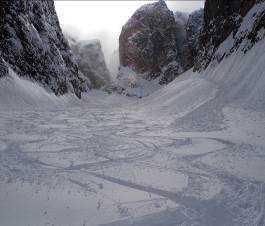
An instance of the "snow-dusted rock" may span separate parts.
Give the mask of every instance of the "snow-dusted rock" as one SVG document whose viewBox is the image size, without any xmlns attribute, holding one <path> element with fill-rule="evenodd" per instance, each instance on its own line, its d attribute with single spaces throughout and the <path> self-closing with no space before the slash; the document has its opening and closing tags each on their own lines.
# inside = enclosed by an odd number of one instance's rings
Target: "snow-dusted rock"
<svg viewBox="0 0 265 226">
<path fill-rule="evenodd" d="M 109 71 L 106 65 L 104 55 L 102 51 L 101 45 L 99 40 L 97 40 L 79 41 L 67 35 L 68 40 L 72 50 L 74 54 L 80 71 L 86 78 L 90 80 L 91 84 L 91 88 L 93 88 L 97 89 L 107 85 L 111 82 L 111 79 Z"/>
<path fill-rule="evenodd" d="M 18 75 L 29 78 L 36 81 L 48 89 L 59 95 L 69 92 L 73 92 L 80 98 L 82 92 L 86 90 L 86 80 L 79 76 L 77 64 L 75 62 L 67 42 L 62 33 L 54 6 L 53 0 L 32 0 L 28 1 L 20 0 L 5 0 L 1 2 L 2 6 L 0 23 L 1 31 L 1 49 L 3 58 Z"/>
<path fill-rule="evenodd" d="M 230 55 L 237 50 L 239 50 L 245 53 L 251 49 L 256 43 L 265 38 L 265 3 L 264 1 L 254 5 L 248 12 L 244 18 L 243 18 L 241 23 L 237 30 L 231 33 L 225 41 L 221 44 L 219 46 L 215 52 L 212 57 L 211 64 L 215 65 L 221 61 L 226 57 Z"/>
<path fill-rule="evenodd" d="M 185 54 L 187 51 L 187 35 L 186 28 L 189 16 L 187 13 L 176 11 L 174 14 L 176 26 L 176 45 L 177 49 L 181 64 L 184 70 L 185 68 L 186 70 L 186 54 Z"/>
<path fill-rule="evenodd" d="M 148 74 L 148 77 L 154 79 L 160 76 L 160 84 L 168 83 L 174 79 L 179 74 L 183 71 L 177 51 L 176 42 L 176 25 L 173 12 L 168 9 L 166 3 L 162 0 L 151 4 L 145 5 L 138 9 L 123 27 L 119 39 L 119 45 L 120 63 L 122 67 L 128 67 L 137 73 L 142 74 Z"/>
<path fill-rule="evenodd" d="M 147 96 L 160 88 L 162 87 L 159 83 L 160 77 L 155 78 L 157 79 L 152 79 L 148 78 L 148 74 L 146 73 L 136 73 L 135 71 L 128 67 L 122 67 L 122 65 L 119 69 L 118 77 L 117 78 L 118 83 L 116 87 L 117 92 L 127 96 L 132 96 L 140 98 Z"/>
<path fill-rule="evenodd" d="M 173 14 L 167 7 L 164 1 L 157 1 L 159 2 L 145 5 L 136 11 L 123 28 L 119 39 L 120 43 L 119 48 L 121 69 L 118 75 L 118 80 L 123 80 L 124 75 L 126 80 L 131 77 L 132 72 L 125 76 L 126 71 L 133 71 L 137 74 L 136 78 L 139 80 L 134 87 L 146 87 L 145 83 L 142 79 L 149 81 L 155 80 L 159 85 L 166 84 L 172 81 L 179 75 L 193 66 L 198 47 L 198 39 L 201 29 L 203 21 L 203 9 L 194 12 L 190 15 L 178 11 Z M 129 85 L 126 89 L 122 82 L 118 82 L 126 91 L 130 90 L 130 95 L 132 89 Z M 149 93 L 153 88 L 146 92 L 140 92 L 141 93 Z M 151 87 L 160 87 L 152 84 Z M 139 92 L 136 93 L 139 97 Z"/>
<path fill-rule="evenodd" d="M 201 9 L 195 11 L 190 14 L 186 25 L 186 37 L 185 50 L 183 54 L 183 58 L 185 59 L 184 66 L 182 66 L 186 69 L 193 67 L 194 63 L 194 61 L 198 53 L 198 40 L 202 29 L 203 23 L 203 17 L 204 11 L 205 10 Z"/>
<path fill-rule="evenodd" d="M 213 59 L 218 58 L 219 62 L 224 56 L 238 49 L 241 44 L 246 45 L 243 49 L 245 52 L 249 49 L 259 40 L 264 36 L 265 19 L 264 0 L 251 0 L 229 1 L 206 0 L 205 4 L 204 19 L 204 24 L 202 33 L 199 39 L 199 51 L 195 61 L 195 70 L 202 70 L 206 68 Z M 221 54 L 219 53 L 216 57 L 216 49 L 230 36 L 231 41 L 230 46 L 226 46 L 226 52 Z M 250 15 L 246 14 L 252 9 L 254 12 Z M 246 15 L 250 18 L 248 19 L 244 18 Z"/>
<path fill-rule="evenodd" d="M 1 52 L 0 51 L 0 77 L 6 76 L 8 73 L 8 68 L 5 62 L 2 57 Z"/>
<path fill-rule="evenodd" d="M 189 15 L 186 13 L 181 12 L 177 11 L 174 14 L 175 21 L 176 25 L 176 43 L 178 51 L 182 51 L 184 43 L 187 37 L 186 30 L 187 23 L 189 18 Z"/>
</svg>

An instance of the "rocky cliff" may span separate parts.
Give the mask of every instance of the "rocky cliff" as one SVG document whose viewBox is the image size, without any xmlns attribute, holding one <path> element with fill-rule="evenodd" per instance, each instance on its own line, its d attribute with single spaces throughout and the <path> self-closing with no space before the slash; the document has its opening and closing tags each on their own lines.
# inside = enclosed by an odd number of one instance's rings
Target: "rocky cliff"
<svg viewBox="0 0 265 226">
<path fill-rule="evenodd" d="M 120 63 L 122 67 L 127 67 L 139 74 L 144 74 L 147 79 L 153 79 L 161 76 L 159 83 L 162 84 L 170 82 L 179 74 L 183 71 L 177 51 L 176 42 L 176 25 L 174 15 L 167 7 L 166 3 L 162 0 L 151 4 L 144 5 L 137 10 L 123 27 L 119 39 L 119 47 Z"/>
<path fill-rule="evenodd" d="M 245 52 L 252 47 L 256 42 L 264 36 L 262 29 L 264 29 L 265 19 L 264 0 L 240 0 L 234 1 L 226 0 L 222 1 L 216 0 L 206 0 L 204 12 L 204 24 L 202 32 L 199 38 L 198 51 L 195 62 L 195 70 L 202 70 L 206 68 L 212 60 L 218 58 L 218 62 L 225 56 L 238 49 L 242 42 L 245 46 L 243 48 Z M 216 54 L 218 47 L 229 37 L 230 39 L 230 45 L 225 53 L 219 54 L 221 53 Z M 247 23 L 244 24 L 244 17 L 251 17 L 251 21 L 246 19 Z"/>
<path fill-rule="evenodd" d="M 126 90 L 132 95 L 132 89 L 138 89 L 141 87 L 146 90 L 147 85 L 149 90 L 153 90 L 143 79 L 151 81 L 155 80 L 161 85 L 169 83 L 182 73 L 194 66 L 194 62 L 198 49 L 198 38 L 200 34 L 203 22 L 203 10 L 198 10 L 190 14 L 176 11 L 174 14 L 167 8 L 165 1 L 161 0 L 155 3 L 145 5 L 136 11 L 129 20 L 123 27 L 119 38 L 120 70 L 118 74 L 119 86 Z M 151 87 L 157 87 L 153 81 Z M 150 93 L 145 90 L 140 93 Z M 136 95 L 139 96 L 139 90 Z M 128 75 L 125 73 L 131 73 Z"/>
<path fill-rule="evenodd" d="M 204 11 L 205 10 L 201 9 L 195 11 L 190 14 L 186 25 L 186 40 L 184 44 L 184 50 L 183 57 L 185 60 L 183 67 L 187 70 L 194 66 L 194 62 L 199 50 L 198 40 L 200 36 L 203 25 Z"/>
<path fill-rule="evenodd" d="M 175 12 L 176 32 L 176 44 L 177 50 L 181 65 L 184 71 L 188 70 L 194 66 L 194 60 L 197 55 L 198 47 L 198 39 L 202 28 L 203 22 L 203 9 L 201 9 L 193 12 L 189 15 L 185 13 L 179 12 Z"/>
<path fill-rule="evenodd" d="M 185 13 L 177 11 L 174 14 L 176 26 L 176 45 L 177 51 L 180 61 L 182 68 L 185 70 L 187 60 L 185 56 L 186 56 L 186 52 L 187 44 L 186 45 L 187 35 L 186 28 L 189 16 Z"/>
<path fill-rule="evenodd" d="M 68 92 L 73 92 L 79 97 L 81 97 L 81 92 L 85 91 L 87 83 L 85 78 L 79 76 L 77 65 L 73 59 L 73 56 L 67 42 L 63 36 L 55 10 L 53 0 L 1 0 L 2 6 L 0 12 L 1 44 L 0 49 L 3 59 L 18 75 L 23 76 L 38 82 L 46 88 L 58 95 L 64 94 Z"/>
<path fill-rule="evenodd" d="M 110 74 L 105 62 L 105 58 L 102 50 L 101 45 L 99 40 L 95 40 L 79 41 L 67 35 L 68 40 L 74 55 L 80 71 L 90 82 L 90 86 L 94 89 L 98 89 L 109 84 L 110 84 L 111 80 Z"/>
</svg>

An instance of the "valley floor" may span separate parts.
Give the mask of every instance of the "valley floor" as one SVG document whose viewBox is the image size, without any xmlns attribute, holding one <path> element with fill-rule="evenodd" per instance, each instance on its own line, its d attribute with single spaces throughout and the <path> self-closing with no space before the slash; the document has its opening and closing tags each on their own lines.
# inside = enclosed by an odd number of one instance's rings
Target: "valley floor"
<svg viewBox="0 0 265 226">
<path fill-rule="evenodd" d="M 88 97 L 82 106 L 74 106 L 49 110 L 0 110 L 0 226 L 36 226 L 41 225 L 68 226 L 178 226 L 227 226 L 238 225 L 265 226 L 265 139 L 265 113 L 246 110 L 231 105 L 221 109 L 222 116 L 212 124 L 210 119 L 206 130 L 199 117 L 193 117 L 192 126 L 185 126 L 185 119 L 182 123 L 169 114 L 164 117 L 159 117 L 144 110 L 145 100 L 103 94 L 96 92 Z"/>
</svg>

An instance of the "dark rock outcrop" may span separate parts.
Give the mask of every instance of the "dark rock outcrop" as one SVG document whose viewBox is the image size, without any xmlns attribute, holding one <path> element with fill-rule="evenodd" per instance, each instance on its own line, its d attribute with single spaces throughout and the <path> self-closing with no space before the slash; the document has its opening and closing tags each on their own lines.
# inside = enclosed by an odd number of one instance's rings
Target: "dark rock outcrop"
<svg viewBox="0 0 265 226">
<path fill-rule="evenodd" d="M 106 65 L 104 55 L 101 46 L 100 41 L 98 40 L 78 41 L 68 35 L 65 36 L 69 39 L 69 43 L 74 55 L 80 71 L 90 82 L 90 84 L 91 88 L 96 89 L 102 88 L 102 87 L 110 84 L 111 80 L 110 74 L 108 69 Z"/>
<path fill-rule="evenodd" d="M 203 30 L 200 36 L 199 41 L 199 51 L 196 57 L 195 64 L 195 70 L 202 70 L 206 68 L 213 59 L 216 51 L 220 45 L 222 43 L 232 34 L 233 44 L 229 51 L 234 51 L 239 45 L 243 40 L 247 41 L 247 39 L 254 43 L 257 37 L 258 32 L 264 25 L 265 18 L 264 17 L 264 10 L 261 10 L 257 16 L 257 13 L 252 13 L 255 20 L 253 24 L 251 24 L 252 28 L 243 34 L 240 30 L 241 35 L 237 32 L 242 23 L 244 18 L 253 6 L 260 4 L 265 1 L 261 0 L 239 0 L 235 1 L 225 0 L 221 1 L 217 0 L 206 0 L 205 4 L 204 15 L 204 23 Z"/>
<path fill-rule="evenodd" d="M 189 16 L 188 15 L 188 14 L 177 11 L 174 14 L 176 26 L 176 45 L 177 51 L 180 61 L 181 65 L 184 70 L 186 70 L 187 58 L 187 35 L 186 28 Z"/>
<path fill-rule="evenodd" d="M 245 52 L 252 48 L 253 45 L 265 37 L 265 0 L 242 0 L 234 1 L 226 0 L 222 1 L 216 0 L 206 0 L 204 9 L 198 10 L 190 14 L 188 19 L 180 12 L 175 12 L 175 26 L 173 23 L 173 15 L 168 9 L 163 1 L 146 5 L 137 10 L 123 28 L 120 37 L 120 50 L 119 48 L 121 69 L 118 76 L 123 91 L 133 91 L 137 89 L 141 94 L 145 89 L 146 83 L 140 79 L 148 80 L 160 78 L 159 84 L 167 83 L 171 81 L 183 72 L 193 67 L 195 71 L 205 70 L 210 63 L 214 66 L 227 56 L 238 50 Z"/>
<path fill-rule="evenodd" d="M 199 48 L 198 44 L 198 40 L 203 26 L 203 19 L 204 11 L 205 10 L 201 9 L 195 11 L 190 14 L 186 25 L 186 39 L 183 56 L 185 60 L 183 67 L 186 70 L 194 66 L 194 62 L 196 57 L 197 57 Z"/>
<path fill-rule="evenodd" d="M 183 46 L 185 42 L 187 37 L 186 28 L 189 16 L 188 15 L 188 14 L 177 11 L 177 12 L 174 13 L 174 15 L 176 26 L 176 42 L 177 50 L 180 52 L 182 52 Z"/>
<path fill-rule="evenodd" d="M 203 22 L 203 9 L 201 9 L 193 12 L 189 15 L 181 12 L 175 12 L 176 32 L 176 44 L 177 50 L 181 65 L 184 71 L 188 70 L 194 66 L 194 60 L 197 55 L 198 49 L 198 39 L 202 28 Z"/>
<path fill-rule="evenodd" d="M 123 27 L 119 39 L 119 43 L 120 65 L 123 67 L 128 67 L 137 73 L 146 75 L 146 77 L 152 79 L 161 76 L 160 83 L 161 84 L 167 83 L 171 81 L 183 71 L 177 51 L 176 42 L 176 25 L 174 15 L 167 7 L 166 3 L 162 0 L 155 3 L 145 5 L 137 10 Z"/>
<path fill-rule="evenodd" d="M 3 58 L 6 62 L 18 75 L 27 77 L 39 83 L 59 96 L 68 92 L 73 92 L 80 98 L 82 92 L 86 90 L 86 79 L 79 76 L 77 65 L 74 60 L 69 46 L 62 33 L 54 6 L 53 0 L 1 0 L 2 7 L 0 11 L 1 45 L 1 50 Z"/>
</svg>

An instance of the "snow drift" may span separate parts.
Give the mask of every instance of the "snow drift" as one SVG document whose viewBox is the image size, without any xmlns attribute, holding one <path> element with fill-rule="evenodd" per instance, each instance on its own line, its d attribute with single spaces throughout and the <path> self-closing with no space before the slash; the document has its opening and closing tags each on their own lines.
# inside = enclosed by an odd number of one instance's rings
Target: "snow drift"
<svg viewBox="0 0 265 226">
<path fill-rule="evenodd" d="M 36 82 L 19 77 L 13 70 L 9 68 L 9 72 L 7 76 L 0 78 L 0 110 L 20 109 L 35 108 L 39 108 L 43 109 L 52 108 L 52 109 L 65 106 L 71 103 L 78 103 L 78 101 L 74 94 L 70 94 L 58 97 L 53 93 L 48 91 L 42 87 Z"/>
</svg>

